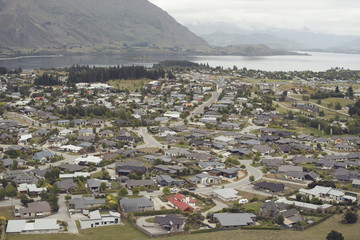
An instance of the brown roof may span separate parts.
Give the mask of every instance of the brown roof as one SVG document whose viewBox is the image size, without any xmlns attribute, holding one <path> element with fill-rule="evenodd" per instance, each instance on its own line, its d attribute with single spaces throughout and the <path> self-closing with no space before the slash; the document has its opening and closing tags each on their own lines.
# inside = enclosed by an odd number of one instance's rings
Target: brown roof
<svg viewBox="0 0 360 240">
<path fill-rule="evenodd" d="M 40 201 L 36 202 L 28 203 L 28 207 L 27 208 L 23 208 L 19 209 L 19 213 L 22 214 L 29 213 L 46 212 L 51 212 L 51 209 L 49 203 L 45 201 Z"/>
</svg>

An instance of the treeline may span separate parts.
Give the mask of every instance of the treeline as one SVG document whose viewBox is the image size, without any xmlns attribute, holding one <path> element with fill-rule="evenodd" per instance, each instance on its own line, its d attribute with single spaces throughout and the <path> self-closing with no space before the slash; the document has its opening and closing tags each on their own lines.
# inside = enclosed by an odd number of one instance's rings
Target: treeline
<svg viewBox="0 0 360 240">
<path fill-rule="evenodd" d="M 81 66 L 77 65 L 64 69 L 69 72 L 68 83 L 69 84 L 84 82 L 90 83 L 91 82 L 106 82 L 110 80 L 123 79 L 123 80 L 132 79 L 139 79 L 146 78 L 154 80 L 165 77 L 165 71 L 161 68 L 156 68 L 148 69 L 143 66 L 129 66 L 103 67 L 97 67 Z"/>
<path fill-rule="evenodd" d="M 55 76 L 51 74 L 50 75 L 45 73 L 42 76 L 38 77 L 34 80 L 34 84 L 36 85 L 49 86 L 61 85 L 61 83 L 58 78 L 58 76 Z"/>
<path fill-rule="evenodd" d="M 342 135 L 343 133 L 342 129 L 340 126 L 336 125 L 331 126 L 331 124 L 326 121 L 322 119 L 311 119 L 306 117 L 300 116 L 298 118 L 298 122 L 304 125 L 304 126 L 318 129 L 322 130 L 327 134 L 338 135 Z"/>
<path fill-rule="evenodd" d="M 0 67 L 0 74 L 17 74 L 22 73 L 22 69 L 21 67 L 11 70 L 13 69 L 9 69 L 5 67 Z"/>
<path fill-rule="evenodd" d="M 311 100 L 312 99 L 321 99 L 332 98 L 330 97 L 335 98 L 343 98 L 346 96 L 342 93 L 340 92 L 329 92 L 331 93 L 321 92 L 320 91 L 318 92 L 310 95 Z"/>
<path fill-rule="evenodd" d="M 111 117 L 118 118 L 125 120 L 132 120 L 132 114 L 130 111 L 124 112 L 126 111 L 122 109 L 119 111 L 113 111 L 103 106 L 97 105 L 99 106 L 93 106 L 84 108 L 81 106 L 67 106 L 66 108 L 57 110 L 57 113 L 61 115 L 65 118 L 67 118 L 71 120 L 75 117 L 94 117 L 92 116 L 100 117 L 113 118 Z"/>
<path fill-rule="evenodd" d="M 160 66 L 168 67 L 172 67 L 176 66 L 183 67 L 199 67 L 200 65 L 200 64 L 192 62 L 185 60 L 164 60 L 166 61 L 162 61 L 157 64 L 154 65 L 154 67 L 162 67 Z"/>
</svg>

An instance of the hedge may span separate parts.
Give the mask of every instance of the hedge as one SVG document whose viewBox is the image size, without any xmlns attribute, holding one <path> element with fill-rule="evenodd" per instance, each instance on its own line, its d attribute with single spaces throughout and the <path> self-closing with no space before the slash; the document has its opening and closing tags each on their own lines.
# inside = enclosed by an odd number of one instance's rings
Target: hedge
<svg viewBox="0 0 360 240">
<path fill-rule="evenodd" d="M 177 214 L 184 213 L 179 209 L 168 209 L 164 210 L 155 210 L 140 212 L 134 212 L 133 215 L 136 216 L 148 216 L 155 215 L 172 214 Z"/>
</svg>

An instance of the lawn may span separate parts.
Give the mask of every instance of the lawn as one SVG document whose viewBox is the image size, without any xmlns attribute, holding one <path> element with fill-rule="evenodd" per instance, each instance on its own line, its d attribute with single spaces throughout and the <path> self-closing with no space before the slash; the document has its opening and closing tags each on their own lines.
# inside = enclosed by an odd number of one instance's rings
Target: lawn
<svg viewBox="0 0 360 240">
<path fill-rule="evenodd" d="M 145 79 L 141 79 L 137 80 L 113 80 L 108 82 L 109 84 L 117 89 L 121 89 L 123 90 L 127 89 L 132 92 L 132 91 L 139 90 L 146 84 L 147 84 L 152 81 L 151 80 Z"/>
<path fill-rule="evenodd" d="M 0 207 L 0 216 L 2 216 L 6 218 L 8 220 L 10 220 L 14 218 L 12 211 L 12 207 Z"/>
<path fill-rule="evenodd" d="M 195 240 L 202 239 L 213 240 L 226 239 L 230 240 L 234 239 L 251 240 L 257 239 L 266 240 L 314 240 L 325 239 L 327 234 L 332 230 L 335 230 L 342 233 L 346 240 L 358 240 L 360 233 L 360 221 L 351 225 L 345 225 L 340 223 L 343 215 L 334 215 L 326 221 L 304 231 L 299 231 L 285 230 L 281 231 L 259 230 L 237 230 L 214 232 L 201 234 L 183 235 L 161 238 L 164 240 Z M 38 235 L 7 235 L 7 240 L 31 240 L 35 239 L 40 240 L 46 240 L 50 239 L 55 240 L 66 240 L 70 239 L 75 240 L 101 240 L 105 239 L 110 240 L 122 240 L 133 239 L 131 240 L 150 239 L 139 231 L 128 224 L 124 226 L 119 226 L 101 227 L 94 229 L 85 230 L 80 234 L 75 235 L 65 234 L 56 234 L 48 235 L 44 234 Z"/>
</svg>

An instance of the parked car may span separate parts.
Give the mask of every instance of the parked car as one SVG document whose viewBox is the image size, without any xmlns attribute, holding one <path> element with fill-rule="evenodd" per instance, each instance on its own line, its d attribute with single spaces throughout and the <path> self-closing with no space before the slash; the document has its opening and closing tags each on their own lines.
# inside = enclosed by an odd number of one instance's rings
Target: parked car
<svg viewBox="0 0 360 240">
<path fill-rule="evenodd" d="M 247 204 L 249 202 L 248 199 L 240 199 L 239 202 L 239 204 Z"/>
</svg>

